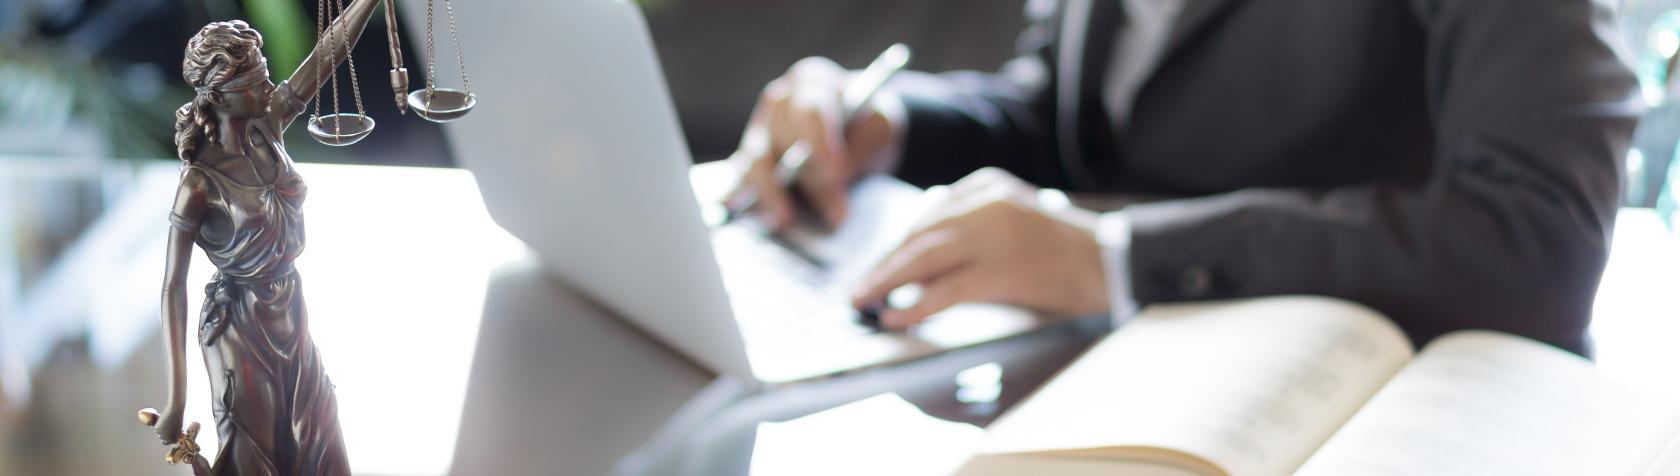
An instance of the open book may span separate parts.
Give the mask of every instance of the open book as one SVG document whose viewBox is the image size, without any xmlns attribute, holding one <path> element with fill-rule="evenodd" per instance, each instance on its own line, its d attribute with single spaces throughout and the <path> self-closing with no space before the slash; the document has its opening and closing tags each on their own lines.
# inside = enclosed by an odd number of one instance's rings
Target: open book
<svg viewBox="0 0 1680 476">
<path fill-rule="evenodd" d="M 1601 379 L 1586 359 L 1534 341 L 1490 331 L 1461 331 L 1440 337 L 1413 356 L 1412 344 L 1393 324 L 1368 308 L 1328 298 L 1280 297 L 1231 302 L 1153 308 L 1107 337 L 989 428 L 978 452 L 956 473 L 965 476 L 1041 474 L 1074 475 L 1098 474 L 1311 475 L 1521 474 L 1680 475 L 1680 406 Z"/>
</svg>

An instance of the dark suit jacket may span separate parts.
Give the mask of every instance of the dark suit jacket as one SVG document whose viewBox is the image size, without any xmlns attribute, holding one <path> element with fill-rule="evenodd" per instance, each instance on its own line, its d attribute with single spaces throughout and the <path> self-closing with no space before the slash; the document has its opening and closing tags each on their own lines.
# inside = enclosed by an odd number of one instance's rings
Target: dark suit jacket
<svg viewBox="0 0 1680 476">
<path fill-rule="evenodd" d="M 1187 0 L 1160 64 L 1142 87 L 1125 131 L 1112 127 L 1099 97 L 1118 22 L 1125 21 L 1117 0 L 1028 1 L 1029 28 L 1019 41 L 1023 54 L 996 73 L 906 74 L 892 83 L 908 105 L 910 119 L 900 176 L 920 185 L 950 182 L 981 166 L 1000 166 L 1040 186 L 1171 198 L 1127 207 L 1133 230 L 1129 262 L 1135 296 L 1142 303 L 1301 293 L 1342 297 L 1371 306 L 1394 319 L 1420 345 L 1447 331 L 1478 327 L 1520 334 L 1582 354 L 1590 353 L 1585 331 L 1607 252 L 1622 176 L 1620 162 L 1640 110 L 1634 78 L 1612 50 L 1613 14 L 1592 0 Z"/>
</svg>

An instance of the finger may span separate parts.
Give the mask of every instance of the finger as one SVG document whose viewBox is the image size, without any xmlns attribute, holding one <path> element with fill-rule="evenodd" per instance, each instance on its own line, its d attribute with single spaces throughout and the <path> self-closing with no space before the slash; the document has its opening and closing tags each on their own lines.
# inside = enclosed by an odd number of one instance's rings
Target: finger
<svg viewBox="0 0 1680 476">
<path fill-rule="evenodd" d="M 789 192 L 775 175 L 775 160 L 759 160 L 754 163 L 743 176 L 743 194 L 756 197 L 754 212 L 760 216 L 772 231 L 781 232 L 792 223 L 795 212 L 795 205 Z"/>
<path fill-rule="evenodd" d="M 1000 173 L 1000 170 L 992 167 L 985 167 L 970 173 L 950 185 L 951 193 L 951 197 L 956 197 L 965 196 L 986 188 L 996 182 L 996 175 Z"/>
<path fill-rule="evenodd" d="M 988 166 L 970 174 L 952 185 L 950 200 L 966 202 L 989 200 L 1008 200 L 1026 204 L 1036 202 L 1037 198 L 1038 188 L 1016 177 L 1003 169 Z"/>
<path fill-rule="evenodd" d="M 772 151 L 771 136 L 772 132 L 769 125 L 768 113 L 763 111 L 755 111 L 752 118 L 743 131 L 742 137 L 737 149 L 736 154 L 745 153 L 744 158 L 754 160 L 767 156 Z"/>
<path fill-rule="evenodd" d="M 871 307 L 884 301 L 887 295 L 895 289 L 906 284 L 932 280 L 972 259 L 972 250 L 966 243 L 958 239 L 955 231 L 947 230 L 942 232 L 925 234 L 908 240 L 886 258 L 862 283 L 853 298 L 853 307 L 862 308 Z"/>
<path fill-rule="evenodd" d="M 724 160 L 735 169 L 736 182 L 732 187 L 729 192 L 724 195 L 721 201 L 729 210 L 737 210 L 751 202 L 752 198 L 756 196 L 752 181 L 748 175 L 752 170 L 754 163 L 759 159 L 757 154 L 742 150 L 738 150 Z"/>
<path fill-rule="evenodd" d="M 768 141 L 768 153 L 773 157 L 779 158 L 791 147 L 801 139 L 797 123 L 800 119 L 798 99 L 798 92 L 806 88 L 785 77 L 778 80 L 775 89 L 767 88 L 765 97 L 761 100 Z"/>
<path fill-rule="evenodd" d="M 807 154 L 805 167 L 801 170 L 797 170 L 798 175 L 795 180 L 799 193 L 806 199 L 825 225 L 832 229 L 844 221 L 849 209 L 849 188 L 851 174 L 843 169 L 844 164 L 837 164 L 833 161 L 825 161 L 810 153 L 810 148 L 802 146 L 803 142 L 789 149 L 788 155 L 783 158 L 784 162 L 794 163 L 791 157 L 795 154 Z"/>
<path fill-rule="evenodd" d="M 987 200 L 979 200 L 972 196 L 964 197 L 955 197 L 947 196 L 920 216 L 912 227 L 907 239 L 939 229 L 950 228 L 955 224 L 962 221 L 980 207 L 986 204 Z"/>
<path fill-rule="evenodd" d="M 931 208 L 921 216 L 911 228 L 911 236 L 947 226 L 952 222 L 973 214 L 989 206 L 999 202 L 1023 203 L 1013 198 L 1015 194 L 1010 186 L 998 186 L 998 182 L 989 180 L 972 180 L 976 174 L 972 174 L 967 178 L 948 187 Z"/>
<path fill-rule="evenodd" d="M 986 276 L 972 268 L 966 267 L 922 285 L 923 292 L 915 304 L 903 309 L 885 309 L 880 316 L 882 326 L 889 329 L 903 329 L 922 322 L 934 315 L 960 303 L 981 300 L 985 297 Z"/>
<path fill-rule="evenodd" d="M 770 229 L 777 231 L 791 221 L 794 207 L 788 194 L 774 175 L 775 161 L 752 158 L 745 152 L 739 151 L 729 159 L 744 164 L 739 181 L 731 191 L 723 197 L 723 205 L 733 213 L 738 212 L 749 211 L 760 217 Z"/>
<path fill-rule="evenodd" d="M 759 104 L 755 107 L 743 132 L 738 147 L 727 160 L 735 166 L 738 172 L 739 179 L 732 190 L 724 196 L 723 202 L 729 210 L 739 210 L 756 197 L 756 181 L 747 175 L 756 167 L 761 166 L 760 162 L 773 161 L 780 156 L 773 155 L 771 122 L 775 103 L 785 96 L 788 88 L 786 80 L 779 78 L 770 82 L 761 94 Z"/>
<path fill-rule="evenodd" d="M 847 71 L 831 59 L 819 56 L 809 56 L 801 59 L 792 64 L 785 76 L 808 80 L 833 80 L 844 75 Z"/>
<path fill-rule="evenodd" d="M 830 231 L 838 228 L 840 224 L 844 222 L 849 212 L 849 192 L 846 183 L 850 181 L 838 174 L 828 174 L 827 178 L 817 180 L 829 182 L 824 191 L 814 192 L 812 200 L 823 216 Z"/>
<path fill-rule="evenodd" d="M 1002 195 L 1013 183 L 1019 181 L 1010 174 L 1002 169 L 994 167 L 985 167 L 970 173 L 949 186 L 950 190 L 946 200 L 952 202 L 960 202 L 971 201 L 978 196 L 997 197 Z"/>
<path fill-rule="evenodd" d="M 923 222 L 912 228 L 904 242 L 909 242 L 930 234 L 942 233 L 946 230 L 954 230 L 966 234 L 977 227 L 996 219 L 996 215 L 1018 205 L 1009 202 L 986 198 L 974 197 L 963 201 L 943 205 L 927 213 L 921 220 Z M 974 234 L 968 241 L 970 246 L 976 246 L 989 236 Z"/>
<path fill-rule="evenodd" d="M 843 140 L 841 111 L 836 91 L 832 88 L 806 88 L 795 94 L 793 113 L 796 136 L 808 147 L 810 155 L 799 179 L 800 186 L 826 223 L 833 226 L 841 222 L 846 214 L 846 195 L 851 176 L 848 166 L 851 162 Z"/>
</svg>

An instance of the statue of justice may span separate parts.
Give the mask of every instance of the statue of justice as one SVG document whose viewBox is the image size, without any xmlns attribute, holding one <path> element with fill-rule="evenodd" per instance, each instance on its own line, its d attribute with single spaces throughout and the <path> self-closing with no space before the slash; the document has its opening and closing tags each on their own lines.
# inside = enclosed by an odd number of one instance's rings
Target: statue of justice
<svg viewBox="0 0 1680 476">
<path fill-rule="evenodd" d="M 433 3 L 427 0 L 427 87 L 408 92 L 408 74 L 403 65 L 393 0 L 317 0 L 317 45 L 291 76 L 277 86 L 269 79 L 261 35 L 243 21 L 212 22 L 187 42 L 182 74 L 196 96 L 176 112 L 175 142 L 183 165 L 171 212 L 162 300 L 162 325 L 168 365 L 168 394 L 164 410 L 142 409 L 139 416 L 169 448 L 166 462 L 190 464 L 195 475 L 348 475 L 351 471 L 338 420 L 334 389 L 310 335 L 300 278 L 292 263 L 304 249 L 303 202 L 307 190 L 284 146 L 283 132 L 315 103 L 307 128 L 311 137 L 327 145 L 350 145 L 369 135 L 375 123 L 363 110 L 351 52 L 378 5 L 384 2 L 392 69 L 390 78 L 399 110 L 439 123 L 461 118 L 477 104 L 468 84 L 450 3 L 444 1 L 461 71 L 463 89 L 437 88 L 432 36 Z M 198 336 L 213 394 L 210 401 L 219 444 L 214 464 L 198 454 L 198 422 L 182 428 L 186 404 L 186 276 L 195 243 L 218 269 L 205 291 Z M 355 113 L 340 112 L 337 66 L 348 61 Z M 320 92 L 330 83 L 333 114 L 321 115 Z"/>
</svg>

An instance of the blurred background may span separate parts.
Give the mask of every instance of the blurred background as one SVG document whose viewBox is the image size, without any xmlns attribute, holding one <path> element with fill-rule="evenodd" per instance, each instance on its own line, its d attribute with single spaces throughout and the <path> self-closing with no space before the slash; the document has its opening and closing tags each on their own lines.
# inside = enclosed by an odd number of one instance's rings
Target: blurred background
<svg viewBox="0 0 1680 476">
<path fill-rule="evenodd" d="M 287 77 L 315 43 L 316 2 L 309 0 L 0 0 L 0 474 L 178 474 L 183 468 L 152 464 L 162 453 L 125 417 L 141 406 L 156 406 L 164 394 L 162 342 L 156 335 L 161 242 L 113 236 L 125 195 L 140 188 L 149 164 L 174 163 L 173 112 L 192 95 L 179 76 L 184 42 L 211 20 L 245 19 L 263 34 L 272 77 Z M 641 0 L 690 146 L 699 161 L 719 159 L 732 151 L 761 86 L 801 57 L 824 54 L 849 67 L 862 67 L 889 43 L 904 42 L 915 48 L 919 69 L 994 69 L 1012 55 L 1014 35 L 1024 27 L 1021 0 Z M 388 95 L 384 18 L 375 17 L 354 54 L 368 114 L 378 119 L 378 131 L 352 148 L 327 147 L 310 139 L 302 127 L 293 127 L 285 138 L 290 155 L 298 162 L 453 167 L 438 125 L 398 114 Z M 401 31 L 412 84 L 423 85 L 424 31 Z M 114 274 L 133 279 L 111 279 L 134 289 L 98 289 L 88 277 Z M 115 249 L 141 247 L 145 262 L 117 261 Z M 339 70 L 344 108 L 351 109 L 346 71 Z M 470 15 L 478 2 L 456 1 L 460 15 Z M 398 8 L 424 8 L 424 1 L 401 0 Z M 440 62 L 452 61 L 453 50 L 440 46 Z M 468 54 L 496 54 L 472 50 L 472 38 L 461 39 Z M 188 377 L 200 381 L 201 371 L 191 368 Z M 200 443 L 215 441 L 209 427 Z"/>
<path fill-rule="evenodd" d="M 179 76 L 183 45 L 200 27 L 213 20 L 244 18 L 263 33 L 272 74 L 278 79 L 290 74 L 314 42 L 316 2 L 307 0 L 0 0 L 0 474 L 169 474 L 177 468 L 148 464 L 162 454 L 155 446 L 135 445 L 132 420 L 110 421 L 162 396 L 163 359 L 156 329 L 161 246 L 140 265 L 108 259 L 113 249 L 133 244 L 100 232 L 122 228 L 115 214 L 148 165 L 173 161 L 172 114 L 191 94 Z M 761 86 L 801 57 L 823 54 L 848 67 L 860 68 L 889 43 L 904 42 L 914 49 L 919 70 L 995 69 L 1012 55 L 1015 34 L 1024 27 L 1021 0 L 641 0 L 690 146 L 697 160 L 714 160 L 731 152 Z M 1673 0 L 1619 0 L 1621 33 L 1627 60 L 1639 74 L 1649 112 L 1627 157 L 1626 205 L 1648 210 L 1671 249 L 1676 238 L 1677 143 L 1680 139 L 1680 81 L 1670 81 L 1680 49 L 1680 9 Z M 378 132 L 354 148 L 322 147 L 295 126 L 286 139 L 291 156 L 301 162 L 453 167 L 437 125 L 398 115 L 387 94 L 385 41 L 375 36 L 387 26 L 376 17 L 355 54 L 369 114 L 380 119 Z M 402 31 L 414 84 L 422 84 L 423 32 Z M 87 288 L 86 277 L 126 273 L 131 269 L 145 270 L 118 290 Z M 498 54 L 472 50 L 471 38 L 463 38 L 468 54 Z M 403 1 L 402 8 L 418 8 L 423 2 Z"/>
</svg>

